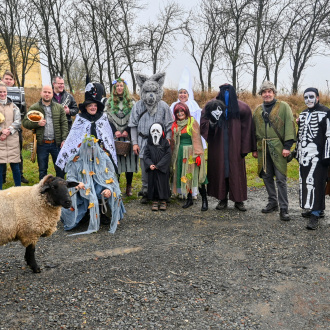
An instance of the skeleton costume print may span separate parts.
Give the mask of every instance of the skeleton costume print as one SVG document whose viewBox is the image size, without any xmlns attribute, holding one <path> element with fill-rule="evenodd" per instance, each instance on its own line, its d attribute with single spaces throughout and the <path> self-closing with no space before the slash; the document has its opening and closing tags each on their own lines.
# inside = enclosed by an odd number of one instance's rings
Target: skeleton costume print
<svg viewBox="0 0 330 330">
<path fill-rule="evenodd" d="M 329 109 L 317 101 L 318 91 L 314 88 L 307 88 L 304 93 L 305 102 L 308 108 L 300 113 L 299 118 L 298 140 L 296 149 L 299 166 L 300 202 L 300 208 L 314 210 L 325 210 L 325 190 L 327 175 L 327 170 L 330 158 L 330 132 Z"/>
</svg>

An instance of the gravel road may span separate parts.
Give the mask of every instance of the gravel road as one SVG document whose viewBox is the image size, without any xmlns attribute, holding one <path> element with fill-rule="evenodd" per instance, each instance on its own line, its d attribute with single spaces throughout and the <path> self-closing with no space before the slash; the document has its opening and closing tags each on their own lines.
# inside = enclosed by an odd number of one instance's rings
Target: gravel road
<svg viewBox="0 0 330 330">
<path fill-rule="evenodd" d="M 16 241 L 0 248 L 0 329 L 74 329 L 78 328 L 93 329 L 304 329 L 329 329 L 330 319 L 330 239 L 330 224 L 328 210 L 320 228 L 315 231 L 305 230 L 306 220 L 302 218 L 298 203 L 297 184 L 293 183 L 289 186 L 291 222 L 281 222 L 277 213 L 265 215 L 259 212 L 266 203 L 266 192 L 264 188 L 249 190 L 247 206 L 248 211 L 243 213 L 233 208 L 233 203 L 224 211 L 215 210 L 216 200 L 210 199 L 209 212 L 200 212 L 201 200 L 185 211 L 181 207 L 182 201 L 173 201 L 166 212 L 151 212 L 151 205 L 141 205 L 137 200 L 126 204 L 127 214 L 114 236 L 109 234 L 106 226 L 102 226 L 99 232 L 91 235 L 69 236 L 60 222 L 57 231 L 51 238 L 41 238 L 36 250 L 37 260 L 42 269 L 41 274 L 34 274 L 24 263 L 24 248 Z M 72 232 L 82 231 L 86 227 L 82 226 Z"/>
</svg>

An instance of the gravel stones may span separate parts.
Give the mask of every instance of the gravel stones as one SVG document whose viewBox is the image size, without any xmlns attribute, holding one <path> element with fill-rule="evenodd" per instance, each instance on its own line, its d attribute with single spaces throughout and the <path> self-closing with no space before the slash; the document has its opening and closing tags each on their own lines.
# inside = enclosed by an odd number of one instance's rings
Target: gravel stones
<svg viewBox="0 0 330 330">
<path fill-rule="evenodd" d="M 298 204 L 297 183 L 290 183 L 289 192 L 291 221 L 286 223 L 280 221 L 278 213 L 262 214 L 260 209 L 268 203 L 265 189 L 250 189 L 246 204 L 248 211 L 243 213 L 234 208 L 234 203 L 229 201 L 227 210 L 216 211 L 217 200 L 210 199 L 208 212 L 200 212 L 201 203 L 200 199 L 190 208 L 182 210 L 180 201 L 172 201 L 166 212 L 154 214 L 148 205 L 141 205 L 138 200 L 126 204 L 127 212 L 115 235 L 110 235 L 104 225 L 97 234 L 69 237 L 60 223 L 57 232 L 49 238 L 42 238 L 37 246 L 36 255 L 43 272 L 35 275 L 24 264 L 24 248 L 17 242 L 0 247 L 0 329 L 160 329 L 327 329 L 329 321 L 329 244 L 329 225 L 327 215 L 316 232 L 307 231 Z M 71 232 L 81 232 L 85 227 L 81 227 Z"/>
</svg>

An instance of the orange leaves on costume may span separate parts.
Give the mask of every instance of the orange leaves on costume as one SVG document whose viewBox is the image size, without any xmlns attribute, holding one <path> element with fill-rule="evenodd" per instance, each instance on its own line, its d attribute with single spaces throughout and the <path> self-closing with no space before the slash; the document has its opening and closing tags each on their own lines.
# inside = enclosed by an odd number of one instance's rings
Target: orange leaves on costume
<svg viewBox="0 0 330 330">
<path fill-rule="evenodd" d="M 73 206 L 71 206 L 70 209 L 70 211 L 74 211 L 75 210 Z"/>
<path fill-rule="evenodd" d="M 113 191 L 113 195 L 116 199 L 117 195 L 115 192 L 114 193 Z"/>
<path fill-rule="evenodd" d="M 96 163 L 99 164 L 100 162 L 98 158 L 96 156 Z"/>
<path fill-rule="evenodd" d="M 91 176 L 97 174 L 93 171 L 90 171 L 89 174 Z"/>
<path fill-rule="evenodd" d="M 94 143 L 96 143 L 100 140 L 98 138 L 97 140 L 94 136 Z"/>
<path fill-rule="evenodd" d="M 81 156 L 76 156 L 73 158 L 73 162 L 77 162 L 77 161 L 80 157 Z"/>
<path fill-rule="evenodd" d="M 108 180 L 106 180 L 106 183 L 109 184 L 113 183 L 115 181 L 111 178 Z"/>
<path fill-rule="evenodd" d="M 108 173 L 109 172 L 108 168 L 105 168 L 105 173 Z"/>
<path fill-rule="evenodd" d="M 84 168 L 82 171 L 82 174 L 86 174 L 86 170 Z"/>
<path fill-rule="evenodd" d="M 69 191 L 70 198 L 72 195 L 72 191 Z"/>
<path fill-rule="evenodd" d="M 91 208 L 94 207 L 94 203 L 90 203 L 88 207 L 89 210 Z"/>
<path fill-rule="evenodd" d="M 89 187 L 87 190 L 86 188 L 85 195 L 88 196 L 90 194 L 91 190 Z"/>
<path fill-rule="evenodd" d="M 187 179 L 184 175 L 182 178 L 181 176 L 181 182 L 186 183 L 187 183 Z"/>
</svg>

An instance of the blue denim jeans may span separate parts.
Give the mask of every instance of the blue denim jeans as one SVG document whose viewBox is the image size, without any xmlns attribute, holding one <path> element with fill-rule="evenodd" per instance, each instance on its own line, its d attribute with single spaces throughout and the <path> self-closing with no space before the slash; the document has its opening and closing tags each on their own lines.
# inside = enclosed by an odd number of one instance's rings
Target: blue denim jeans
<svg viewBox="0 0 330 330">
<path fill-rule="evenodd" d="M 59 177 L 64 178 L 64 171 L 63 171 L 57 166 L 55 164 L 57 158 L 60 150 L 60 148 L 56 146 L 56 143 L 52 143 L 48 144 L 44 143 L 40 145 L 38 143 L 37 148 L 37 156 L 39 171 L 39 181 L 47 175 L 49 157 L 49 153 L 52 157 L 56 173 L 56 176 Z"/>
<path fill-rule="evenodd" d="M 15 186 L 21 186 L 21 178 L 20 163 L 10 163 L 11 168 L 12 170 Z M 0 165 L 0 190 L 2 190 L 3 178 L 3 173 L 6 172 L 6 166 L 8 164 L 3 163 L 1 164 Z"/>
</svg>

